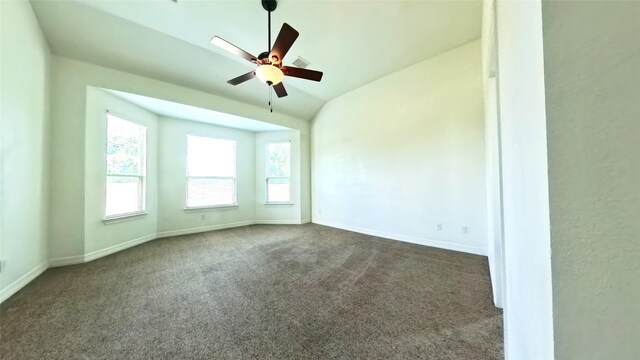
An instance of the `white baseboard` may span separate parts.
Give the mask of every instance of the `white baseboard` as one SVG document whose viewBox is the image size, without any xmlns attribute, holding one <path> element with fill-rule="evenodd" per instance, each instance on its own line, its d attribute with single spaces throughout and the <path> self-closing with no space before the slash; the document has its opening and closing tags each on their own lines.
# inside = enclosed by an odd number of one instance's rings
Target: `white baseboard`
<svg viewBox="0 0 640 360">
<path fill-rule="evenodd" d="M 229 224 L 212 225 L 194 228 L 183 229 L 175 230 L 160 232 L 155 234 L 156 238 L 162 238 L 176 236 L 198 233 L 216 230 L 225 229 L 244 226 L 251 225 L 255 224 L 255 221 L 241 221 L 243 222 L 227 223 Z"/>
<path fill-rule="evenodd" d="M 74 256 L 58 258 L 54 258 L 49 260 L 49 267 L 56 267 L 77 264 L 84 263 L 85 259 L 83 255 L 77 255 L 79 256 Z"/>
<path fill-rule="evenodd" d="M 131 240 L 102 249 L 98 250 L 82 255 L 50 259 L 49 262 L 49 267 L 56 267 L 77 264 L 88 262 L 114 253 L 146 242 L 157 238 L 156 234 L 152 234 Z"/>
<path fill-rule="evenodd" d="M 95 251 L 82 255 L 51 259 L 49 260 L 49 267 L 57 267 L 88 262 L 149 241 L 161 238 L 191 234 L 238 227 L 256 224 L 301 224 L 301 220 L 260 220 L 256 221 L 251 220 L 240 222 L 212 225 L 193 228 L 165 231 L 148 235 L 106 248 Z"/>
<path fill-rule="evenodd" d="M 45 261 L 28 272 L 10 284 L 0 291 L 0 303 L 4 302 L 4 301 L 10 297 L 45 271 L 48 267 L 48 263 Z"/>
<path fill-rule="evenodd" d="M 253 223 L 258 224 L 263 224 L 282 225 L 297 225 L 302 224 L 302 220 L 257 220 Z"/>
<path fill-rule="evenodd" d="M 307 219 L 302 219 L 301 221 L 301 225 L 302 224 L 310 223 L 311 222 L 311 218 L 305 218 Z"/>
<path fill-rule="evenodd" d="M 138 238 L 134 239 L 102 249 L 91 252 L 84 255 L 84 262 L 88 262 L 120 251 L 143 243 L 157 238 L 156 234 L 151 234 Z"/>
<path fill-rule="evenodd" d="M 439 248 L 456 251 L 473 254 L 487 256 L 487 252 L 484 248 L 463 244 L 430 239 L 404 235 L 385 232 L 381 231 L 358 227 L 347 225 L 325 220 L 314 218 L 312 222 L 317 224 L 331 227 L 360 233 L 373 236 L 406 242 L 416 244 Z"/>
<path fill-rule="evenodd" d="M 84 263 L 112 254 L 155 239 L 217 230 L 244 226 L 256 224 L 302 224 L 311 220 L 261 220 L 255 221 L 251 220 L 247 221 L 185 229 L 160 232 L 148 235 L 88 253 L 81 255 L 64 257 L 51 259 L 47 262 L 41 264 L 22 276 L 11 284 L 0 290 L 0 303 L 7 299 L 38 276 L 48 268 Z"/>
</svg>

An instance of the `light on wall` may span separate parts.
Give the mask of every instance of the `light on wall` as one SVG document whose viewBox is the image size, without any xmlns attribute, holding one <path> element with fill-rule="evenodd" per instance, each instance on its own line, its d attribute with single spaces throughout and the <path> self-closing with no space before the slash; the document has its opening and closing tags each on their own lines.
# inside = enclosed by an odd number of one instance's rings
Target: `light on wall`
<svg viewBox="0 0 640 360">
<path fill-rule="evenodd" d="M 275 85 L 279 83 L 283 80 L 284 76 L 283 72 L 279 68 L 272 65 L 259 65 L 255 72 L 259 80 L 269 85 Z"/>
</svg>

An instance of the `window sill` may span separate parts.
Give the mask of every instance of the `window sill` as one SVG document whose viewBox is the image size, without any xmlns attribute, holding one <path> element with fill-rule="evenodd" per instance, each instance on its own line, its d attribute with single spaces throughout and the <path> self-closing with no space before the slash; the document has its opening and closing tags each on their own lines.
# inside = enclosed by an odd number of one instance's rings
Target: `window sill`
<svg viewBox="0 0 640 360">
<path fill-rule="evenodd" d="M 291 206 L 295 204 L 292 202 L 265 202 L 264 205 L 268 205 L 269 206 L 273 205 L 280 206 Z"/>
<path fill-rule="evenodd" d="M 143 211 L 141 212 L 137 212 L 118 215 L 111 216 L 107 217 L 102 220 L 104 224 L 111 224 L 116 223 L 133 220 L 136 220 L 147 215 L 147 211 Z"/>
<path fill-rule="evenodd" d="M 228 205 L 219 205 L 211 206 L 191 207 L 185 207 L 183 210 L 187 212 L 196 211 L 202 211 L 213 210 L 220 209 L 218 210 L 231 209 L 236 209 L 240 206 L 237 204 L 232 204 Z"/>
</svg>

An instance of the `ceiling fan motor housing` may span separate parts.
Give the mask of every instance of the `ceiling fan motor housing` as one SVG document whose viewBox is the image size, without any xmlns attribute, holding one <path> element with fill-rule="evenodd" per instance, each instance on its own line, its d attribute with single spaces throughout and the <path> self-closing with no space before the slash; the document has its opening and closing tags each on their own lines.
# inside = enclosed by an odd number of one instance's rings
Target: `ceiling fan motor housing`
<svg viewBox="0 0 640 360">
<path fill-rule="evenodd" d="M 265 64 L 272 65 L 277 67 L 281 67 L 281 62 L 278 56 L 276 55 L 271 54 L 268 52 L 263 52 L 261 53 L 260 53 L 257 59 L 259 64 Z"/>
<path fill-rule="evenodd" d="M 258 59 L 262 61 L 263 63 L 267 63 L 269 59 L 269 52 L 263 52 L 259 54 Z"/>
</svg>

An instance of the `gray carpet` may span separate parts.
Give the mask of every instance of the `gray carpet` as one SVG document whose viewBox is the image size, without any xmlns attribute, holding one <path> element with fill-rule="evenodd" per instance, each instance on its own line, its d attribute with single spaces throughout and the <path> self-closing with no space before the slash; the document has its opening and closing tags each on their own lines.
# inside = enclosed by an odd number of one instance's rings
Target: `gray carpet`
<svg viewBox="0 0 640 360">
<path fill-rule="evenodd" d="M 377 238 L 316 225 L 278 226 L 261 225 L 155 240 L 89 263 L 50 269 L 2 304 L 0 312 L 0 359 L 410 359 L 502 359 L 502 314 L 492 304 L 486 258 Z"/>
</svg>

